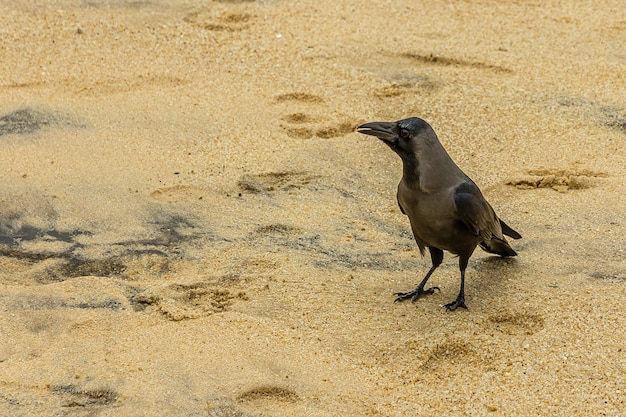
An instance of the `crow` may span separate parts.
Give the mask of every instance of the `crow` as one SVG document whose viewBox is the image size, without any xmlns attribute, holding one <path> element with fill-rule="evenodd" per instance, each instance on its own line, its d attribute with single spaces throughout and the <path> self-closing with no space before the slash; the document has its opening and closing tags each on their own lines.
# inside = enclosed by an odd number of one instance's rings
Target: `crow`
<svg viewBox="0 0 626 417">
<path fill-rule="evenodd" d="M 359 133 L 376 136 L 400 156 L 403 166 L 403 176 L 398 186 L 397 199 L 401 212 L 408 216 L 414 237 L 422 255 L 428 247 L 433 265 L 413 292 L 397 293 L 396 301 L 410 299 L 415 302 L 422 295 L 434 293 L 439 287 L 425 288 L 427 281 L 443 260 L 444 250 L 459 256 L 459 265 L 461 276 L 460 290 L 455 301 L 443 305 L 451 312 L 459 307 L 467 309 L 464 292 L 465 272 L 470 258 L 477 246 L 490 253 L 506 257 L 517 256 L 503 235 L 520 240 L 521 235 L 499 219 L 476 185 L 453 161 L 439 141 L 432 127 L 425 120 L 415 117 L 392 122 L 374 122 L 363 124 L 356 129 Z"/>
</svg>

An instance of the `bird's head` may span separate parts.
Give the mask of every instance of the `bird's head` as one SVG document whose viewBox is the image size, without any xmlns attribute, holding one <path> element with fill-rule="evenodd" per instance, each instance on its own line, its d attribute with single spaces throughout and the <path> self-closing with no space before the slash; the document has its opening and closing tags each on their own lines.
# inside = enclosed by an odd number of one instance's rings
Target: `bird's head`
<svg viewBox="0 0 626 417">
<path fill-rule="evenodd" d="M 364 124 L 357 127 L 357 132 L 369 135 L 376 136 L 387 145 L 403 159 L 421 154 L 420 149 L 434 141 L 438 141 L 436 136 L 432 128 L 428 123 L 421 119 L 416 117 L 412 117 L 394 122 L 373 122 Z"/>
</svg>

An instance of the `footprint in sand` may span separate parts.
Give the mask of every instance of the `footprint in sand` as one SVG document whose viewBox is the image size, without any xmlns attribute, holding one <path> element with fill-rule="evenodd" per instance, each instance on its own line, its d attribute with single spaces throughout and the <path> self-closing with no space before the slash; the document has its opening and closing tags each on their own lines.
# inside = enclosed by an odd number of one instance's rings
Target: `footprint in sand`
<svg viewBox="0 0 626 417">
<path fill-rule="evenodd" d="M 588 189 L 596 185 L 599 179 L 608 177 L 607 173 L 589 170 L 557 169 L 535 169 L 527 171 L 526 175 L 509 180 L 506 184 L 515 186 L 519 189 L 527 189 L 550 188 L 559 192 L 565 192 L 572 190 Z"/>
<path fill-rule="evenodd" d="M 289 137 L 300 139 L 309 139 L 314 137 L 326 139 L 341 137 L 353 132 L 360 122 L 345 118 L 341 121 L 334 121 L 325 116 L 298 111 L 300 112 L 290 113 L 282 117 L 283 122 L 281 126 Z M 320 97 L 306 92 L 293 92 L 275 96 L 276 103 L 293 102 L 299 103 L 304 107 L 308 107 L 313 113 L 322 111 L 324 109 L 317 109 L 316 105 L 321 104 L 325 101 Z"/>
</svg>

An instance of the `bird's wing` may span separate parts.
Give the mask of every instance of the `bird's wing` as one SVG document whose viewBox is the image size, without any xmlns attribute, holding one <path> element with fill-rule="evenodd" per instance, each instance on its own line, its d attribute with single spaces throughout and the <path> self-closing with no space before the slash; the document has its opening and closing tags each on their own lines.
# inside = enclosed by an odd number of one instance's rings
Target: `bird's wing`
<svg viewBox="0 0 626 417">
<path fill-rule="evenodd" d="M 493 209 L 484 198 L 476 185 L 470 181 L 465 181 L 454 189 L 454 201 L 456 210 L 459 217 L 475 235 L 480 236 L 485 240 L 489 240 L 494 237 L 499 239 L 503 239 L 502 228 L 498 219 Z"/>
</svg>

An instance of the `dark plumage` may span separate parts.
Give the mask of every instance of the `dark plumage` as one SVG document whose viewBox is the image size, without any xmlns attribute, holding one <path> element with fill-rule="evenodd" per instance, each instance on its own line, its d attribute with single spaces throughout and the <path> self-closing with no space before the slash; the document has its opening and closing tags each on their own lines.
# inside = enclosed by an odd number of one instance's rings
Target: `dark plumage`
<svg viewBox="0 0 626 417">
<path fill-rule="evenodd" d="M 399 155 L 403 163 L 403 176 L 398 186 L 397 200 L 401 211 L 408 216 L 415 239 L 422 254 L 428 247 L 433 265 L 415 290 L 405 293 L 397 293 L 396 302 L 411 298 L 413 302 L 422 295 L 433 293 L 438 287 L 424 288 L 429 278 L 442 261 L 444 250 L 459 256 L 461 279 L 460 290 L 456 300 L 444 306 L 450 311 L 460 307 L 466 308 L 464 297 L 465 268 L 477 245 L 488 252 L 506 257 L 517 255 L 505 239 L 504 234 L 517 240 L 522 236 L 499 219 L 476 185 L 452 160 L 439 141 L 432 127 L 422 119 L 413 117 L 395 122 L 373 122 L 358 126 L 358 132 L 377 137 Z"/>
</svg>

